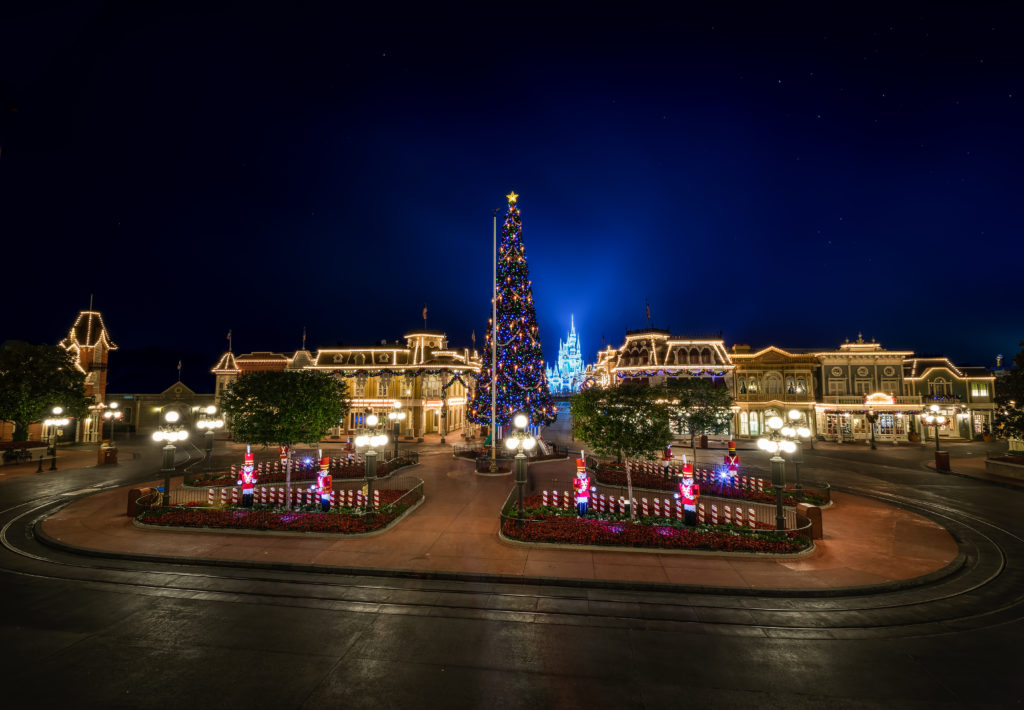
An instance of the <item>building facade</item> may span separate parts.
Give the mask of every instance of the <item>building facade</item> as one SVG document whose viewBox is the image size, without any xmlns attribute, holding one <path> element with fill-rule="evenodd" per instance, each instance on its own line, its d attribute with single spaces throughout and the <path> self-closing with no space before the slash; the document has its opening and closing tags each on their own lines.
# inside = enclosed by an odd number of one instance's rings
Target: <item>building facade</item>
<svg viewBox="0 0 1024 710">
<path fill-rule="evenodd" d="M 476 351 L 448 349 L 446 334 L 433 330 L 417 330 L 406 334 L 404 340 L 365 347 L 340 347 L 319 349 L 315 353 L 302 349 L 293 353 L 255 352 L 242 355 L 225 352 L 211 371 L 216 377 L 215 393 L 218 404 L 226 388 L 238 377 L 249 372 L 315 370 L 329 372 L 347 383 L 351 405 L 348 415 L 331 433 L 332 437 L 343 438 L 353 435 L 370 411 L 384 417 L 399 403 L 407 416 L 401 423 L 400 437 L 420 439 L 424 434 L 437 433 L 443 435 L 464 428 L 467 397 L 481 365 Z"/>
<path fill-rule="evenodd" d="M 789 351 L 773 346 L 754 352 L 747 345 L 733 345 L 731 359 L 735 367 L 732 380 L 735 411 L 733 432 L 735 436 L 756 438 L 765 433 L 765 422 L 773 416 L 788 417 L 788 412 L 795 409 L 803 415 L 803 424 L 815 432 L 816 428 L 814 407 L 816 403 L 815 381 L 818 362 L 814 354 Z"/>
<path fill-rule="evenodd" d="M 933 358 L 908 358 L 904 363 L 904 394 L 919 396 L 925 409 L 936 405 L 947 420 L 939 428 L 939 438 L 970 438 L 991 433 L 995 409 L 994 398 L 995 376 L 984 367 L 957 367 L 948 358 L 937 357 Z M 918 421 L 920 438 L 932 438 L 935 433 L 934 427 L 929 427 Z"/>
</svg>

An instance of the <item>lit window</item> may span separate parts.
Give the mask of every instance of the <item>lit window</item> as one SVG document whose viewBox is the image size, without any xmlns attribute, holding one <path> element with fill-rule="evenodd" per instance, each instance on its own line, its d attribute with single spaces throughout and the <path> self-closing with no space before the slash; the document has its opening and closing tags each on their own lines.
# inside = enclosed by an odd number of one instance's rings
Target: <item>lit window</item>
<svg viewBox="0 0 1024 710">
<path fill-rule="evenodd" d="M 740 434 L 744 436 L 750 435 L 749 434 L 748 415 L 746 411 L 740 411 Z"/>
<path fill-rule="evenodd" d="M 979 382 L 971 382 L 971 392 L 972 396 L 977 397 L 988 397 L 988 387 L 987 383 Z"/>
</svg>

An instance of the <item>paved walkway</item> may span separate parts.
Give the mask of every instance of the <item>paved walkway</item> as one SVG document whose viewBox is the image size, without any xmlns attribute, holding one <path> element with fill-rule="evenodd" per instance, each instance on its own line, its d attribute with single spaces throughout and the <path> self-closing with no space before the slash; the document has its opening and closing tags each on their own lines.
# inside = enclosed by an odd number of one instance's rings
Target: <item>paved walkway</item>
<svg viewBox="0 0 1024 710">
<path fill-rule="evenodd" d="M 426 502 L 390 531 L 374 537 L 351 539 L 285 537 L 268 534 L 239 535 L 210 532 L 181 532 L 137 529 L 126 516 L 127 488 L 116 489 L 82 498 L 44 521 L 45 533 L 71 546 L 111 552 L 192 558 L 308 564 L 377 569 L 505 575 L 527 578 L 559 578 L 753 588 L 808 589 L 867 585 L 910 579 L 942 568 L 956 557 L 958 550 L 952 538 L 941 526 L 909 512 L 856 496 L 835 494 L 836 505 L 824 512 L 825 539 L 818 541 L 815 552 L 797 559 L 751 559 L 709 554 L 663 554 L 640 551 L 585 551 L 511 545 L 498 539 L 498 511 L 513 485 L 511 476 L 488 477 L 475 474 L 472 463 L 437 454 L 423 456 L 423 464 L 404 470 L 425 480 Z M 540 477 L 572 478 L 573 461 L 552 461 L 530 467 Z"/>
</svg>

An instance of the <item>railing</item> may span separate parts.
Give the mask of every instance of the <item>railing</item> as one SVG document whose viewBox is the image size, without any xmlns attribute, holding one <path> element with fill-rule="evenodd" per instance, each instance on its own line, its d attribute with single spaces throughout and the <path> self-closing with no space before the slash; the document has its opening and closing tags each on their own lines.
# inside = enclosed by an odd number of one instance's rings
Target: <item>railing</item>
<svg viewBox="0 0 1024 710">
<path fill-rule="evenodd" d="M 865 405 L 865 394 L 857 395 L 827 395 L 823 397 L 823 403 L 830 404 Z M 894 397 L 896 405 L 918 405 L 922 404 L 922 399 L 920 395 L 903 395 Z"/>
<path fill-rule="evenodd" d="M 170 498 L 171 506 L 205 506 L 210 503 L 212 493 L 213 506 L 220 506 L 222 501 L 229 505 L 236 501 L 242 501 L 241 486 L 224 486 L 222 487 L 190 488 L 172 488 Z M 412 476 L 402 476 L 395 478 L 379 479 L 374 482 L 375 490 L 402 490 L 408 487 L 410 491 L 402 496 L 399 500 L 411 504 L 407 499 L 410 495 L 412 504 L 423 496 L 423 480 Z M 357 490 L 362 488 L 364 479 L 335 479 L 334 490 Z M 162 494 L 157 491 L 137 500 L 137 504 L 140 510 L 156 507 L 161 502 Z M 254 499 L 260 500 L 260 489 L 272 490 L 275 494 L 286 487 L 282 483 L 256 484 Z M 310 486 L 293 481 L 292 491 L 307 491 Z"/>
<path fill-rule="evenodd" d="M 765 402 L 769 401 L 792 402 L 805 402 L 809 401 L 814 397 L 809 393 L 805 392 L 801 393 L 773 393 L 761 392 L 749 393 L 735 394 L 735 401 L 740 402 Z"/>
</svg>

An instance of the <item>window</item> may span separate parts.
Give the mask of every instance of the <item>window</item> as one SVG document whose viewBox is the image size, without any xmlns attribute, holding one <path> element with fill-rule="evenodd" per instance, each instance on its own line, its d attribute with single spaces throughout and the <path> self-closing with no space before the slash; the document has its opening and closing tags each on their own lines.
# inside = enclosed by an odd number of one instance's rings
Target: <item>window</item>
<svg viewBox="0 0 1024 710">
<path fill-rule="evenodd" d="M 439 375 L 426 375 L 424 382 L 424 397 L 441 397 L 441 380 Z"/>
<path fill-rule="evenodd" d="M 804 377 L 801 376 L 796 378 L 796 394 L 807 394 L 806 382 Z"/>
<path fill-rule="evenodd" d="M 765 383 L 767 394 L 772 395 L 777 395 L 781 393 L 781 379 L 778 375 L 773 374 L 765 376 Z"/>
<path fill-rule="evenodd" d="M 890 394 L 895 395 L 899 392 L 898 385 L 898 381 L 894 379 L 881 379 L 881 391 Z"/>
<path fill-rule="evenodd" d="M 971 382 L 971 393 L 972 397 L 988 397 L 988 387 L 987 383 L 981 382 Z"/>
<path fill-rule="evenodd" d="M 748 415 L 746 411 L 740 411 L 739 415 L 740 427 L 740 434 L 743 436 L 749 435 L 748 419 Z"/>
<path fill-rule="evenodd" d="M 846 384 L 845 380 L 837 380 L 833 379 L 829 381 L 829 396 L 841 396 L 846 394 Z"/>
<path fill-rule="evenodd" d="M 701 360 L 702 364 L 711 364 L 712 362 L 711 354 L 709 350 L 705 349 L 702 353 Z"/>
<path fill-rule="evenodd" d="M 795 382 L 793 377 L 787 377 L 786 382 L 786 394 L 796 394 L 796 387 Z"/>
<path fill-rule="evenodd" d="M 739 380 L 739 394 L 746 394 L 747 390 L 746 379 L 742 377 Z M 744 420 L 746 416 L 744 412 Z"/>
<path fill-rule="evenodd" d="M 860 394 L 865 395 L 869 393 L 871 389 L 871 384 L 872 384 L 870 380 L 855 380 L 855 394 Z"/>
<path fill-rule="evenodd" d="M 760 432 L 759 421 L 757 412 L 750 412 L 749 417 L 749 427 L 751 436 L 758 436 Z"/>
<path fill-rule="evenodd" d="M 385 378 L 381 377 L 382 378 L 378 378 L 377 385 L 377 396 L 383 398 L 388 396 L 389 384 Z"/>
<path fill-rule="evenodd" d="M 951 390 L 951 383 L 947 382 L 942 378 L 937 378 L 928 384 L 929 392 L 932 396 L 942 396 L 950 394 Z"/>
<path fill-rule="evenodd" d="M 363 377 L 358 377 L 354 379 L 353 388 L 353 397 L 366 397 L 366 379 Z"/>
</svg>

